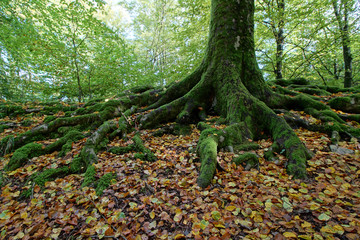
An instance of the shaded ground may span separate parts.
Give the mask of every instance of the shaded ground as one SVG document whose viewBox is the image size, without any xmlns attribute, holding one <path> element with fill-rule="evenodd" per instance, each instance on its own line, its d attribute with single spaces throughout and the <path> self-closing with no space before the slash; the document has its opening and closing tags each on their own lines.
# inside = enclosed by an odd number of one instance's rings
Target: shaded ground
<svg viewBox="0 0 360 240">
<path fill-rule="evenodd" d="M 338 146 L 354 150 L 354 154 L 341 155 L 330 151 L 330 137 L 325 134 L 301 129 L 295 130 L 298 136 L 315 155 L 308 163 L 309 178 L 304 181 L 294 180 L 287 175 L 284 165 L 286 161 L 285 157 L 278 155 L 276 161 L 265 161 L 264 154 L 272 144 L 270 140 L 264 140 L 257 142 L 261 148 L 253 151 L 261 158 L 259 168 L 245 171 L 243 166 L 236 166 L 231 160 L 241 152 L 219 152 L 218 161 L 221 167 L 216 173 L 212 183 L 207 189 L 201 189 L 196 183 L 200 166 L 195 151 L 200 132 L 195 125 L 191 125 L 192 131 L 190 135 L 177 136 L 168 134 L 158 137 L 151 135 L 155 130 L 141 130 L 140 134 L 145 146 L 151 150 L 159 160 L 155 162 L 146 162 L 135 158 L 133 152 L 117 155 L 104 150 L 97 154 L 99 161 L 95 164 L 97 179 L 108 173 L 115 173 L 116 177 L 100 198 L 92 187 L 80 188 L 84 175 L 71 175 L 47 182 L 43 189 L 36 185 L 29 199 L 19 199 L 20 194 L 28 177 L 32 174 L 48 168 L 56 168 L 68 165 L 86 143 L 86 138 L 73 143 L 71 152 L 61 158 L 57 158 L 57 152 L 33 158 L 25 166 L 3 175 L 3 184 L 0 197 L 0 238 L 23 239 L 85 239 L 89 237 L 93 239 L 109 238 L 118 239 L 295 239 L 359 239 L 360 231 L 360 162 L 359 145 L 356 139 L 340 142 Z M 16 133 L 20 134 L 41 123 L 44 118 L 32 117 L 32 125 L 5 129 L 0 138 Z M 135 132 L 130 132 L 127 140 L 116 138 L 107 144 L 107 149 L 116 146 L 126 146 L 132 143 Z M 314 124 L 321 121 L 302 112 L 292 112 Z M 0 169 L 4 168 L 12 154 L 8 154 L 0 161 Z M 25 120 L 19 117 L 5 120 L 16 123 Z M 225 128 L 221 125 L 216 125 L 208 119 L 209 124 L 217 128 Z M 46 146 L 56 140 L 39 141 Z M 359 127 L 358 122 L 349 122 L 352 126 Z"/>
</svg>

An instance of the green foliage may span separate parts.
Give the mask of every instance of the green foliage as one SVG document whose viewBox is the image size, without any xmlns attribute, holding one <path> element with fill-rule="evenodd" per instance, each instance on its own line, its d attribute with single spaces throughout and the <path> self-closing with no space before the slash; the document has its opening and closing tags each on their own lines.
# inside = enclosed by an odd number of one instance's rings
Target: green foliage
<svg viewBox="0 0 360 240">
<path fill-rule="evenodd" d="M 134 92 L 145 91 L 138 86 L 164 86 L 169 83 L 180 80 L 196 68 L 204 57 L 208 31 L 210 1 L 201 0 L 187 1 L 183 0 L 173 1 L 169 0 L 159 1 L 132 0 L 120 2 L 123 11 L 117 12 L 100 0 L 64 1 L 57 2 L 34 0 L 0 1 L 0 81 L 0 98 L 30 100 L 43 99 L 84 101 L 85 99 L 100 98 L 118 95 L 122 90 L 135 87 Z M 284 79 L 304 77 L 312 82 L 334 86 L 341 86 L 345 71 L 343 62 L 341 34 L 331 1 L 284 1 L 285 9 L 279 5 L 280 1 L 256 0 L 256 45 L 258 60 L 266 79 L 271 80 L 275 79 L 275 68 L 277 61 L 281 60 Z M 354 0 L 338 2 L 341 11 L 343 5 L 348 7 L 349 39 L 351 49 L 360 49 L 360 37 L 356 29 L 356 20 L 360 16 Z M 360 69 L 358 65 L 360 58 L 359 51 L 352 51 L 353 63 L 353 79 L 359 79 Z M 279 42 L 279 32 L 283 28 L 283 52 L 281 56 L 277 55 L 276 42 Z M 25 111 L 8 109 L 13 116 Z M 94 100 L 85 107 L 92 105 L 99 100 Z M 309 93 L 321 93 L 317 89 Z"/>
<path fill-rule="evenodd" d="M 359 35 L 356 30 L 359 12 L 356 8 L 356 4 L 354 0 L 338 1 L 284 1 L 285 4 L 284 17 L 282 17 L 282 11 L 278 1 L 261 0 L 256 2 L 256 16 L 255 14 L 256 26 L 256 46 L 258 61 L 267 79 L 271 80 L 275 79 L 276 55 L 276 41 L 278 40 L 276 34 L 279 30 L 281 19 L 284 19 L 284 53 L 281 58 L 283 66 L 283 78 L 287 78 L 304 77 L 313 83 L 330 85 L 335 86 L 342 86 L 345 73 L 344 59 L 342 48 L 342 34 L 338 26 L 338 21 L 334 13 L 333 2 L 338 2 L 341 11 L 348 7 L 349 38 L 349 44 L 351 49 L 356 48 L 359 44 Z M 353 55 L 353 69 L 354 79 L 359 78 L 359 69 L 358 65 L 354 63 L 359 61 L 359 55 L 356 51 L 352 51 Z M 343 18 L 345 12 L 341 12 Z"/>
</svg>

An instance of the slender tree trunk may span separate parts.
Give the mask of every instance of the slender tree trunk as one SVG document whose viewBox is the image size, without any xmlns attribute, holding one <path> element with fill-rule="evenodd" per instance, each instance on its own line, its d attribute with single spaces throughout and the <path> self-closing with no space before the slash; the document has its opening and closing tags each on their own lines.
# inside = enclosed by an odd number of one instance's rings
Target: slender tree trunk
<svg viewBox="0 0 360 240">
<path fill-rule="evenodd" d="M 276 66 L 275 71 L 276 79 L 282 79 L 283 77 L 282 71 L 283 61 L 283 57 L 284 39 L 285 41 L 284 32 L 284 24 L 285 26 L 284 18 L 285 4 L 284 0 L 278 0 L 277 2 L 277 6 L 279 14 L 279 17 L 278 30 L 274 29 L 274 34 L 275 36 L 277 49 L 276 50 Z"/>
<path fill-rule="evenodd" d="M 74 53 L 75 55 L 74 60 L 74 64 L 76 69 L 75 76 L 77 80 L 78 88 L 78 99 L 79 103 L 81 102 L 83 95 L 83 93 L 81 85 L 80 70 L 77 61 L 77 48 L 75 42 L 75 37 L 71 40 L 73 41 Z"/>
<path fill-rule="evenodd" d="M 335 15 L 338 22 L 339 27 L 341 36 L 343 53 L 344 63 L 345 67 L 344 86 L 346 88 L 350 88 L 352 85 L 352 57 L 350 43 L 349 28 L 348 17 L 349 5 L 348 1 L 343 2 L 343 0 L 341 0 L 341 4 L 344 10 L 343 15 L 344 16 L 340 16 L 342 15 L 339 9 L 338 5 L 337 0 L 333 0 L 332 2 L 334 10 Z"/>
</svg>

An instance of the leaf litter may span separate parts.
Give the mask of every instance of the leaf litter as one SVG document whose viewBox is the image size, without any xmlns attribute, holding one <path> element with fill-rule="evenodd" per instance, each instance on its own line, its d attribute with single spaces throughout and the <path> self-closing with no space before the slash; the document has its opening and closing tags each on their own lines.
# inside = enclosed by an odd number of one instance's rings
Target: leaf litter
<svg viewBox="0 0 360 240">
<path fill-rule="evenodd" d="M 140 135 L 145 144 L 159 159 L 155 162 L 145 162 L 135 158 L 133 153 L 118 155 L 103 151 L 98 153 L 99 162 L 94 165 L 97 171 L 97 179 L 108 173 L 115 173 L 116 177 L 111 183 L 102 196 L 97 196 L 93 187 L 80 188 L 84 175 L 71 175 L 46 182 L 45 187 L 33 186 L 31 199 L 19 199 L 21 191 L 29 187 L 24 184 L 31 174 L 49 168 L 55 168 L 68 165 L 73 157 L 80 152 L 85 140 L 75 143 L 67 159 L 55 157 L 57 152 L 31 159 L 28 164 L 12 172 L 4 173 L 5 183 L 1 190 L 0 201 L 0 238 L 5 239 L 100 239 L 108 238 L 119 239 L 298 239 L 359 239 L 360 231 L 360 156 L 357 142 L 340 142 L 339 145 L 355 151 L 353 155 L 348 154 L 342 155 L 329 151 L 330 140 L 327 135 L 302 129 L 295 130 L 299 137 L 314 154 L 313 158 L 308 161 L 308 179 L 304 181 L 292 179 L 285 171 L 286 158 L 281 155 L 277 155 L 278 161 L 270 162 L 264 159 L 264 153 L 272 144 L 270 140 L 257 141 L 261 148 L 255 151 L 260 158 L 260 168 L 247 171 L 241 166 L 237 166 L 231 161 L 235 154 L 230 152 L 219 152 L 218 161 L 223 170 L 218 170 L 211 184 L 206 190 L 198 187 L 196 183 L 200 166 L 195 150 L 200 133 L 192 124 L 192 133 L 187 136 L 178 136 L 166 134 L 161 137 L 154 137 L 151 133 L 157 130 L 142 130 Z M 107 147 L 129 145 L 132 141 L 115 138 Z M 1 170 L 12 156 L 8 153 L 0 163 Z M 20 133 L 29 129 L 15 129 L 15 133 Z M 297 113 L 305 118 L 311 118 L 301 113 Z M 34 125 L 44 119 L 34 120 Z M 1 138 L 11 132 L 1 133 Z M 316 124 L 317 120 L 312 118 L 309 120 Z M 129 133 L 129 139 L 136 133 Z"/>
</svg>

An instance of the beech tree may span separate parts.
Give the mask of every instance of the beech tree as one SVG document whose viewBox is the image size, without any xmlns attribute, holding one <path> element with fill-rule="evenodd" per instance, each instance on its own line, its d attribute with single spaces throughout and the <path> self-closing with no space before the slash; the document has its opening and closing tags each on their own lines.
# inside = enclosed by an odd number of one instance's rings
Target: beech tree
<svg viewBox="0 0 360 240">
<path fill-rule="evenodd" d="M 286 89 L 280 86 L 288 84 L 304 85 L 308 82 L 304 79 L 297 79 L 292 81 L 278 80 L 271 86 L 265 82 L 256 61 L 254 45 L 254 0 L 211 0 L 211 16 L 207 50 L 202 62 L 195 71 L 180 81 L 174 82 L 166 87 L 155 88 L 147 86 L 140 86 L 126 92 L 114 99 L 101 103 L 94 100 L 62 117 L 48 119 L 46 123 L 16 137 L 9 136 L 3 139 L 0 146 L 3 154 L 16 150 L 13 156 L 5 168 L 7 172 L 25 164 L 29 157 L 54 151 L 84 136 L 72 131 L 64 131 L 65 126 L 90 126 L 95 129 L 88 138 L 79 156 L 74 158 L 70 165 L 56 169 L 48 169 L 32 178 L 33 182 L 42 186 L 45 181 L 68 174 L 85 172 L 84 186 L 95 182 L 95 168 L 93 164 L 97 161 L 97 151 L 106 138 L 125 135 L 130 128 L 152 128 L 171 121 L 176 121 L 180 124 L 199 122 L 198 127 L 202 130 L 197 149 L 201 164 L 198 180 L 199 186 L 206 187 L 210 184 L 217 166 L 217 154 L 220 149 L 230 149 L 236 145 L 247 146 L 254 140 L 271 137 L 273 145 L 267 154 L 270 159 L 274 152 L 285 155 L 288 159 L 287 172 L 297 178 L 306 178 L 306 163 L 311 154 L 286 121 L 314 130 L 330 133 L 337 132 L 342 136 L 359 136 L 359 130 L 350 126 L 326 105 L 318 101 L 313 97 Z M 298 109 L 323 120 L 323 124 L 312 125 L 304 120 L 292 116 L 286 109 Z M 228 127 L 220 130 L 212 128 L 202 121 L 209 114 L 220 115 Z M 136 149 L 143 153 L 142 158 L 151 162 L 156 159 L 149 149 L 144 148 L 139 137 L 133 137 L 134 144 L 126 150 Z M 47 138 L 56 132 L 64 135 L 55 142 L 44 149 L 33 141 L 43 138 Z M 246 164 L 246 168 L 256 167 L 256 155 L 244 154 L 237 161 Z M 360 97 L 352 97 L 348 100 L 343 100 L 341 105 L 330 104 L 334 109 L 338 106 L 344 107 L 348 101 L 353 112 L 360 112 L 356 105 Z M 136 112 L 140 113 L 135 124 L 127 117 Z M 322 91 L 342 91 L 336 88 L 323 87 Z M 63 111 L 70 111 L 72 106 L 65 106 Z M 277 115 L 276 112 L 284 113 L 284 117 Z M 117 124 L 115 117 L 121 117 Z"/>
<path fill-rule="evenodd" d="M 350 44 L 349 27 L 349 9 L 352 2 L 350 1 L 341 1 L 340 4 L 340 9 L 339 6 L 338 1 L 334 0 L 332 2 L 332 4 L 334 9 L 334 13 L 336 17 L 338 24 L 340 32 L 342 45 L 343 55 L 344 62 L 345 68 L 344 87 L 351 87 L 352 85 L 352 57 Z"/>
</svg>

